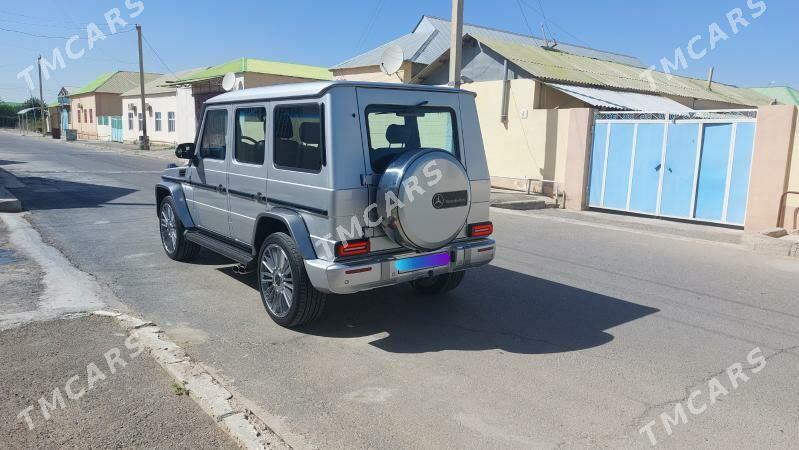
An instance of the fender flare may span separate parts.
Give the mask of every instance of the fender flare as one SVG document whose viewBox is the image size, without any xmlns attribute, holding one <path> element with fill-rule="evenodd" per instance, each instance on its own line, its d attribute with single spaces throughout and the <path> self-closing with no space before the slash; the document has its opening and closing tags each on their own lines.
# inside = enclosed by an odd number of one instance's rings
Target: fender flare
<svg viewBox="0 0 799 450">
<path fill-rule="evenodd" d="M 184 227 L 188 229 L 194 229 L 195 225 L 189 211 L 181 184 L 179 183 L 167 181 L 160 181 L 155 187 L 156 200 L 158 200 L 160 196 L 159 191 L 167 191 L 168 195 L 172 196 L 176 207 L 176 212 Z M 157 215 L 160 205 L 157 201 L 156 208 Z"/>
<path fill-rule="evenodd" d="M 251 240 L 251 246 L 255 255 L 260 249 L 256 247 L 256 234 L 260 224 L 261 220 L 265 218 L 278 220 L 285 225 L 296 244 L 299 251 L 304 260 L 312 260 L 317 259 L 316 253 L 310 238 L 310 235 L 304 220 L 298 212 L 285 208 L 277 207 L 265 212 L 260 213 L 256 218 L 255 226 L 253 230 L 253 236 Z"/>
</svg>

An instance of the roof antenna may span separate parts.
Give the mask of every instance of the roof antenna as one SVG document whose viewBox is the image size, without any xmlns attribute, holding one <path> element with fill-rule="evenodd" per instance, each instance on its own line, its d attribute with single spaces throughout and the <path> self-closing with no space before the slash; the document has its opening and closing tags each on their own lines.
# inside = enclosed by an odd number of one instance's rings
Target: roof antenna
<svg viewBox="0 0 799 450">
<path fill-rule="evenodd" d="M 545 42 L 544 48 L 548 50 L 553 50 L 558 44 L 554 38 L 554 35 L 552 38 L 552 43 L 550 46 L 550 39 L 548 38 L 546 28 L 544 23 L 542 21 L 541 26 L 541 31 L 544 38 Z"/>
</svg>

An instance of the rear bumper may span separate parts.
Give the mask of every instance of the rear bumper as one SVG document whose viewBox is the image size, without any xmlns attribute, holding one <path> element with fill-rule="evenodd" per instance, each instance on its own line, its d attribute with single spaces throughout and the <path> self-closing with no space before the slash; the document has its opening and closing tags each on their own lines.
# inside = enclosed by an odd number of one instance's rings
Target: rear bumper
<svg viewBox="0 0 799 450">
<path fill-rule="evenodd" d="M 355 261 L 337 262 L 318 259 L 305 261 L 305 267 L 311 282 L 317 290 L 327 293 L 346 294 L 411 281 L 416 279 L 469 269 L 487 264 L 495 257 L 495 242 L 491 239 L 480 239 L 471 241 L 455 243 L 433 252 L 425 253 L 407 253 L 399 255 L 379 256 Z M 440 253 L 447 252 L 450 256 L 448 265 L 403 272 L 397 271 L 397 262 L 409 258 Z"/>
</svg>

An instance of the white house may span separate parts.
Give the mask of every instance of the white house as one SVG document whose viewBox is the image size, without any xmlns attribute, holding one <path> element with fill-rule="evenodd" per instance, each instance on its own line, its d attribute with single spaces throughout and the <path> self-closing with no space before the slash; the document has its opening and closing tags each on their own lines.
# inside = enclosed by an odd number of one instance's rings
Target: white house
<svg viewBox="0 0 799 450">
<path fill-rule="evenodd" d="M 165 143 L 174 144 L 193 141 L 195 130 L 195 115 L 194 100 L 191 87 L 187 86 L 170 86 L 169 83 L 192 74 L 201 69 L 193 69 L 185 71 L 162 76 L 145 84 L 145 95 L 147 130 L 148 136 L 151 143 Z M 122 93 L 122 116 L 123 138 L 125 142 L 138 142 L 142 133 L 142 118 L 140 91 L 138 87 Z"/>
</svg>

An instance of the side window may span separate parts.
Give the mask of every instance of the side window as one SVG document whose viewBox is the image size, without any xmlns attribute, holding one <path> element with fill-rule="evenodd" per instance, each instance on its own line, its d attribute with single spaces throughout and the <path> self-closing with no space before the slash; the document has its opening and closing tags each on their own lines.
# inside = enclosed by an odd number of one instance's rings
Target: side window
<svg viewBox="0 0 799 450">
<path fill-rule="evenodd" d="M 274 164 L 278 167 L 296 170 L 316 172 L 320 171 L 324 161 L 324 140 L 323 105 L 317 104 L 307 104 L 303 105 L 288 105 L 274 107 Z"/>
<path fill-rule="evenodd" d="M 236 161 L 243 163 L 262 165 L 264 161 L 265 147 L 265 126 L 266 110 L 262 107 L 254 107 L 250 108 L 236 109 L 236 121 L 234 157 Z"/>
<path fill-rule="evenodd" d="M 224 160 L 226 151 L 227 119 L 227 110 L 208 110 L 205 117 L 205 122 L 200 147 L 200 158 Z"/>
</svg>

